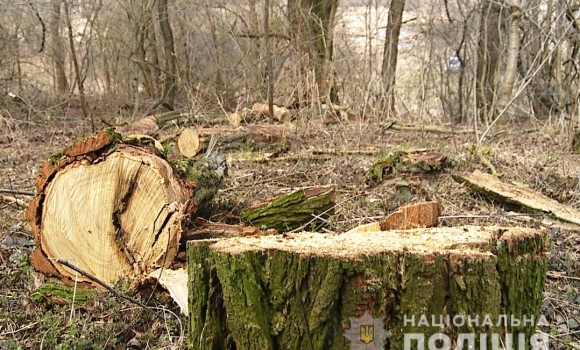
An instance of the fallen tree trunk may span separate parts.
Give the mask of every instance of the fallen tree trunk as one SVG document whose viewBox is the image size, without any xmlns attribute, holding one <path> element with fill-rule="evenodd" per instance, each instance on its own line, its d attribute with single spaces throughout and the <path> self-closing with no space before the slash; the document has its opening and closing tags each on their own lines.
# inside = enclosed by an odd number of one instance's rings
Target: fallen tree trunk
<svg viewBox="0 0 580 350">
<path fill-rule="evenodd" d="M 266 200 L 262 202 L 256 203 L 247 208 L 243 209 L 240 216 L 245 221 L 252 225 L 265 229 L 274 229 L 280 232 L 285 232 L 300 228 L 305 229 L 307 225 L 313 231 L 317 231 L 317 228 L 327 226 L 328 218 L 334 214 L 335 196 L 334 188 L 328 186 L 299 189 L 290 193 Z"/>
<path fill-rule="evenodd" d="M 522 320 L 536 318 L 541 308 L 547 265 L 547 236 L 545 232 L 526 228 L 475 227 L 439 228 L 339 234 L 305 233 L 256 237 L 239 237 L 226 239 L 188 242 L 190 333 L 190 347 L 198 349 L 350 349 L 366 347 L 380 349 L 402 349 L 406 334 L 419 334 L 425 342 L 442 333 L 454 342 L 460 334 L 474 334 L 476 348 L 482 348 L 479 334 L 488 334 L 487 344 L 495 334 L 504 340 L 505 331 L 514 334 L 514 345 L 518 344 L 520 333 L 528 341 L 534 336 L 535 325 Z M 440 327 L 439 322 L 448 318 L 454 321 L 447 327 Z M 510 323 L 510 317 L 521 320 L 517 325 Z M 459 314 L 465 323 L 454 322 Z M 507 314 L 507 325 L 501 320 Z M 467 317 L 478 322 L 466 322 Z"/>
<path fill-rule="evenodd" d="M 65 282 L 78 281 L 93 284 L 91 280 L 58 263 L 58 259 L 64 260 L 104 282 L 113 283 L 124 277 L 131 282 L 138 282 L 156 268 L 169 266 L 177 251 L 180 239 L 182 218 L 212 198 L 221 182 L 225 171 L 219 159 L 207 158 L 169 163 L 154 145 L 156 141 L 147 137 L 126 139 L 116 132 L 111 130 L 100 132 L 83 140 L 78 140 L 70 147 L 52 157 L 42 165 L 39 177 L 36 181 L 37 196 L 30 203 L 26 213 L 37 246 L 31 257 L 32 265 L 41 272 L 61 277 Z"/>
</svg>

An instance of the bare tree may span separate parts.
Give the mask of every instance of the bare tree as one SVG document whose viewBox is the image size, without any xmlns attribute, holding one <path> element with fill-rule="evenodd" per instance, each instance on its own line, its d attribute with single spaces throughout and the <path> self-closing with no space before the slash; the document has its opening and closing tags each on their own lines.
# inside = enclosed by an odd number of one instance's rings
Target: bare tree
<svg viewBox="0 0 580 350">
<path fill-rule="evenodd" d="M 387 105 L 390 115 L 395 115 L 395 86 L 398 51 L 399 36 L 402 24 L 402 20 L 405 3 L 405 0 L 392 0 L 389 9 L 388 20 L 386 30 L 386 39 L 384 48 L 382 68 L 382 77 Z"/>
<path fill-rule="evenodd" d="M 65 15 L 66 23 L 68 31 L 69 47 L 71 51 L 71 56 L 75 72 L 75 79 L 78 90 L 81 103 L 81 107 L 83 118 L 86 119 L 89 117 L 89 112 L 85 97 L 84 84 L 84 79 L 81 74 L 81 69 L 80 65 L 78 61 L 75 44 L 70 11 L 68 0 L 63 0 Z M 91 121 L 92 131 L 95 132 L 95 126 L 94 119 L 91 113 Z"/>
<path fill-rule="evenodd" d="M 338 102 L 338 93 L 336 85 L 334 81 L 333 58 L 333 53 L 334 29 L 336 13 L 338 6 L 338 0 L 288 0 L 288 17 L 293 35 L 299 49 L 308 56 L 311 64 L 314 68 L 319 95 L 321 99 L 329 98 L 331 102 Z"/>
<path fill-rule="evenodd" d="M 507 62 L 498 101 L 498 111 L 502 111 L 503 109 L 507 108 L 511 98 L 512 98 L 512 91 L 517 75 L 517 66 L 520 48 L 520 21 L 522 13 L 521 5 L 519 0 L 512 0 L 510 7 L 510 17 L 509 36 L 507 56 Z"/>
<path fill-rule="evenodd" d="M 482 9 L 478 47 L 478 57 L 479 57 L 477 69 L 476 84 L 477 89 L 476 93 L 477 97 L 476 100 L 479 118 L 483 120 L 489 120 L 493 118 L 493 110 L 496 100 L 495 78 L 498 70 L 501 48 L 500 48 L 502 12 L 502 5 L 494 0 L 484 0 L 482 4 Z"/>
<path fill-rule="evenodd" d="M 50 55 L 52 59 L 54 67 L 54 72 L 56 84 L 56 89 L 59 94 L 67 94 L 69 89 L 65 66 L 65 52 L 63 48 L 62 40 L 60 35 L 61 17 L 61 6 L 62 0 L 51 0 L 51 14 L 48 28 L 50 42 L 49 49 Z"/>
<path fill-rule="evenodd" d="M 174 100 L 176 96 L 177 87 L 176 85 L 177 65 L 177 61 L 175 53 L 173 32 L 170 24 L 168 12 L 168 0 L 157 0 L 157 4 L 158 18 L 163 40 L 164 55 L 165 60 L 163 86 L 163 101 L 172 108 Z"/>
</svg>

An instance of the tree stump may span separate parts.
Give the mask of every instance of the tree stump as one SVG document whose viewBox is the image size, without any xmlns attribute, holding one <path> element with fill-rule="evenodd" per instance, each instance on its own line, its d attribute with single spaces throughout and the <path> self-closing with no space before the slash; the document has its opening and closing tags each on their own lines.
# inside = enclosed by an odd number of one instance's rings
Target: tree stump
<svg viewBox="0 0 580 350">
<path fill-rule="evenodd" d="M 503 337 L 504 333 L 524 334 L 526 341 L 534 334 L 535 325 L 523 324 L 524 317 L 537 317 L 542 303 L 547 260 L 547 233 L 526 228 L 462 227 L 458 228 L 428 228 L 380 232 L 348 233 L 337 235 L 306 233 L 257 237 L 244 237 L 188 242 L 190 333 L 190 347 L 198 349 L 402 349 L 407 334 L 422 334 L 426 345 L 430 337 L 442 334 L 449 337 L 454 345 L 459 334 L 475 334 L 475 344 L 479 344 L 481 333 L 488 334 L 487 342 L 493 339 L 493 334 Z M 439 320 L 454 319 L 461 315 L 479 319 L 478 324 L 453 322 L 449 325 L 438 325 Z M 372 318 L 374 328 L 357 329 L 364 317 Z M 509 316 L 523 321 L 518 325 L 511 325 Z M 508 325 L 502 324 L 503 315 L 508 315 Z M 514 345 L 520 340 L 515 336 Z M 487 316 L 492 322 L 485 322 Z"/>
<path fill-rule="evenodd" d="M 223 176 L 223 169 L 211 164 L 211 159 L 205 158 L 195 161 L 177 161 L 172 164 L 164 158 L 162 150 L 155 148 L 156 140 L 149 138 L 125 138 L 111 129 L 75 142 L 72 146 L 55 155 L 41 166 L 40 176 L 36 181 L 37 194 L 28 207 L 26 214 L 34 236 L 36 248 L 31 257 L 32 265 L 41 272 L 61 277 L 65 282 L 75 281 L 93 283 L 93 281 L 58 263 L 57 259 L 64 260 L 106 283 L 111 283 L 125 277 L 131 282 L 139 281 L 160 266 L 167 267 L 173 260 L 179 245 L 182 219 L 215 194 Z"/>
</svg>

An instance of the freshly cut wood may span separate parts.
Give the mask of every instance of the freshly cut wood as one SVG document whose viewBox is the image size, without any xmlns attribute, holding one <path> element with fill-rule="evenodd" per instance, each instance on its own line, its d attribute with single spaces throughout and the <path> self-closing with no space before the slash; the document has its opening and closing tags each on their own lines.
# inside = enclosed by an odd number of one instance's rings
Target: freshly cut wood
<svg viewBox="0 0 580 350">
<path fill-rule="evenodd" d="M 185 129 L 180 135 L 178 139 L 178 147 L 183 155 L 190 154 L 194 152 L 197 137 L 199 144 L 196 154 L 206 152 L 210 144 L 214 143 L 213 151 L 224 152 L 234 150 L 250 149 L 256 151 L 269 151 L 275 154 L 278 154 L 286 151 L 288 147 L 287 140 L 291 131 L 288 127 L 277 125 L 252 125 L 241 128 L 211 128 Z M 183 145 L 183 151 L 179 142 L 180 140 Z"/>
<path fill-rule="evenodd" d="M 427 202 L 416 203 L 400 207 L 398 210 L 391 214 L 384 220 L 357 226 L 347 232 L 348 234 L 357 233 L 363 233 L 383 231 L 422 228 L 428 228 L 437 226 L 440 213 L 439 203 L 435 201 L 431 201 Z"/>
<path fill-rule="evenodd" d="M 292 116 L 290 112 L 287 108 L 274 105 L 273 108 L 274 118 L 279 121 L 283 122 L 287 122 L 291 121 Z M 252 106 L 252 112 L 267 115 L 269 114 L 269 108 L 268 104 L 256 103 Z"/>
<path fill-rule="evenodd" d="M 174 165 L 170 164 L 148 139 L 125 139 L 111 129 L 75 142 L 72 146 L 52 157 L 42 165 L 39 177 L 36 181 L 37 195 L 30 203 L 26 213 L 37 246 L 31 257 L 32 265 L 41 272 L 61 277 L 65 282 L 76 281 L 92 283 L 91 280 L 56 262 L 56 258 L 65 260 L 93 276 L 107 283 L 112 283 L 124 278 L 132 282 L 138 282 L 156 268 L 169 266 L 176 254 L 180 239 L 182 218 L 214 196 L 223 177 L 224 169 L 219 159 L 205 158 L 195 162 L 181 161 Z"/>
<path fill-rule="evenodd" d="M 185 128 L 181 133 L 178 138 L 177 142 L 180 153 L 186 158 L 190 158 L 200 153 L 202 149 L 203 143 L 203 139 L 200 139 L 199 135 L 193 129 Z"/>
<path fill-rule="evenodd" d="M 225 238 L 243 236 L 264 235 L 277 233 L 275 232 L 261 230 L 257 227 L 251 226 L 231 225 L 206 221 L 198 218 L 195 222 L 195 228 L 187 230 L 182 233 L 182 240 L 191 240 L 195 239 L 197 240 L 215 238 Z"/>
<path fill-rule="evenodd" d="M 188 273 L 186 269 L 182 268 L 174 270 L 170 269 L 159 268 L 151 273 L 149 277 L 157 280 L 161 286 L 167 290 L 172 298 L 178 305 L 182 313 L 186 316 L 188 315 Z"/>
<path fill-rule="evenodd" d="M 307 227 L 314 228 L 327 226 L 327 219 L 334 214 L 335 196 L 334 187 L 324 186 L 300 189 L 287 194 L 272 198 L 262 202 L 256 203 L 247 208 L 243 209 L 240 216 L 244 220 L 250 224 L 261 228 L 274 229 L 280 232 L 284 232 Z"/>
<path fill-rule="evenodd" d="M 402 229 L 422 228 L 427 228 L 437 226 L 440 213 L 439 204 L 435 201 L 416 203 L 400 207 L 397 211 L 389 215 L 384 221 L 380 222 L 380 227 L 382 231 Z"/>
<path fill-rule="evenodd" d="M 535 325 L 522 322 L 518 325 L 501 323 L 499 316 L 506 314 L 518 319 L 536 319 L 542 305 L 548 253 L 546 232 L 527 228 L 512 228 L 469 226 L 454 228 L 432 228 L 373 232 L 365 235 L 358 233 L 333 234 L 313 233 L 293 233 L 282 236 L 242 237 L 202 241 L 189 241 L 187 249 L 189 274 L 190 342 L 197 349 L 355 349 L 344 334 L 360 334 L 354 321 L 368 312 L 389 335 L 386 349 L 401 349 L 405 334 L 420 333 L 427 341 L 434 333 L 443 332 L 455 341 L 460 333 L 487 334 L 524 333 L 527 342 L 535 331 Z M 466 315 L 481 320 L 475 324 L 454 322 L 447 328 L 430 327 L 432 318 L 445 320 L 456 315 Z M 428 318 L 428 326 L 419 322 L 422 316 Z M 485 316 L 491 317 L 493 324 L 482 322 Z M 514 348 L 518 348 L 518 337 L 514 337 Z"/>
<path fill-rule="evenodd" d="M 233 127 L 238 127 L 241 123 L 242 119 L 242 115 L 240 113 L 236 112 L 235 113 L 231 113 L 228 115 L 228 119 L 230 123 Z"/>
<path fill-rule="evenodd" d="M 580 211 L 570 206 L 561 203 L 527 187 L 517 186 L 505 183 L 501 181 L 495 176 L 476 170 L 473 173 L 465 175 L 454 175 L 453 177 L 456 181 L 467 184 L 473 190 L 477 192 L 510 205 L 515 205 L 529 211 L 550 214 L 558 219 L 578 225 L 580 225 Z"/>
</svg>

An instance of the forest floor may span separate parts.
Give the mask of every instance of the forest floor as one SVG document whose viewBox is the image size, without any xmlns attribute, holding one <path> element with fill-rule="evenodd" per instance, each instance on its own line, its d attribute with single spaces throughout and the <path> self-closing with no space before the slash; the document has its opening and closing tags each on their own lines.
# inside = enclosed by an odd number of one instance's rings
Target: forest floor
<svg viewBox="0 0 580 350">
<path fill-rule="evenodd" d="M 509 208 L 473 193 L 452 179 L 452 174 L 470 172 L 476 169 L 489 172 L 474 153 L 475 135 L 384 130 L 377 122 L 342 122 L 326 126 L 318 117 L 305 120 L 295 121 L 289 153 L 302 153 L 314 149 L 343 151 L 429 148 L 447 155 L 451 165 L 444 170 L 428 174 L 395 172 L 373 186 L 365 185 L 364 174 L 379 154 L 335 155 L 330 157 L 293 160 L 272 158 L 268 161 L 239 161 L 239 154 L 226 154 L 229 165 L 228 175 L 214 202 L 238 206 L 286 192 L 293 188 L 315 185 L 333 185 L 336 189 L 336 211 L 329 230 L 338 233 L 385 216 L 401 205 L 434 198 L 442 207 L 440 226 L 482 225 L 524 226 L 549 229 L 551 248 L 542 313 L 551 324 L 538 330 L 549 334 L 552 349 L 580 349 L 580 271 L 579 267 L 580 231 L 545 225 L 545 216 L 521 215 L 516 208 Z M 22 204 L 1 202 L 0 215 L 0 348 L 5 349 L 90 349 L 94 348 L 117 349 L 186 349 L 188 319 L 179 315 L 179 309 L 163 290 L 144 290 L 135 297 L 150 305 L 168 311 L 163 318 L 102 291 L 88 303 L 75 305 L 53 298 L 34 298 L 35 291 L 46 279 L 31 268 L 27 258 L 34 247 L 29 227 L 24 218 Z M 568 137 L 558 125 L 538 121 L 534 123 L 504 125 L 491 131 L 492 136 L 480 146 L 503 180 L 517 182 L 580 210 L 580 156 L 568 152 Z M 13 114 L 0 119 L 0 189 L 34 193 L 34 180 L 43 161 L 78 137 L 91 133 L 90 121 L 80 120 L 78 106 L 67 105 L 29 119 Z M 91 113 L 104 116 L 117 106 L 101 104 Z M 3 193 L 26 202 L 33 198 L 28 195 Z M 188 121 L 181 121 L 175 128 L 184 126 Z M 216 220 L 221 212 L 208 217 Z M 97 119 L 98 128 L 105 126 Z"/>
</svg>

